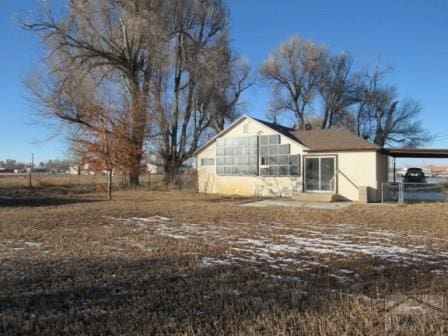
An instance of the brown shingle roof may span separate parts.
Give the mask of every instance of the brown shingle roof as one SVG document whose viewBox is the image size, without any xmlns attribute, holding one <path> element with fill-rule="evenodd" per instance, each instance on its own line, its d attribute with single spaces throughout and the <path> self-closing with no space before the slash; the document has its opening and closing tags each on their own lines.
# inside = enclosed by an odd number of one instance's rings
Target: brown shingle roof
<svg viewBox="0 0 448 336">
<path fill-rule="evenodd" d="M 299 142 L 310 149 L 310 151 L 337 151 L 360 150 L 374 150 L 381 149 L 377 145 L 357 136 L 348 130 L 342 129 L 309 130 L 299 131 L 286 127 L 262 120 L 256 119 L 258 121 L 282 134 Z"/>
<path fill-rule="evenodd" d="M 327 129 L 323 130 L 295 131 L 292 133 L 298 140 L 312 151 L 349 150 L 376 150 L 380 147 L 360 137 L 359 137 L 347 130 L 341 129 Z"/>
</svg>

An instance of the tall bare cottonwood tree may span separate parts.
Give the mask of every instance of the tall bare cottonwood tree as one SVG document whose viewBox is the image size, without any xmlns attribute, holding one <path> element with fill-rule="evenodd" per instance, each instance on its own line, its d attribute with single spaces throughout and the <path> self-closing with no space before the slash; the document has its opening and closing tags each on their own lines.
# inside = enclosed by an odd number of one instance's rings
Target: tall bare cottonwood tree
<svg viewBox="0 0 448 336">
<path fill-rule="evenodd" d="M 213 108 L 216 114 L 215 121 L 213 126 L 214 130 L 218 132 L 224 129 L 227 121 L 231 121 L 237 118 L 245 108 L 244 104 L 241 100 L 242 93 L 252 86 L 256 82 L 256 78 L 252 76 L 250 67 L 246 59 L 236 58 L 225 61 L 228 65 L 216 83 L 212 91 Z"/>
<path fill-rule="evenodd" d="M 129 174 L 131 185 L 138 184 L 140 167 L 145 143 L 151 133 L 158 136 L 156 145 L 152 144 L 152 148 L 157 147 L 160 156 L 164 161 L 168 179 L 177 172 L 178 167 L 191 157 L 203 139 L 206 130 L 221 130 L 227 121 L 236 117 L 241 93 L 250 86 L 250 68 L 232 53 L 228 37 L 228 13 L 220 0 L 88 0 L 82 1 L 68 0 L 68 11 L 63 17 L 56 17 L 47 6 L 39 17 L 22 22 L 25 28 L 37 33 L 48 51 L 43 58 L 46 69 L 38 80 L 28 80 L 28 86 L 41 107 L 44 115 L 60 120 L 63 124 L 88 129 L 93 127 L 83 114 L 83 94 L 74 96 L 71 91 L 86 77 L 90 78 L 88 95 L 104 98 L 104 91 L 114 98 L 115 109 L 122 112 L 113 118 L 126 132 L 135 167 Z"/>
<path fill-rule="evenodd" d="M 356 95 L 357 85 L 353 78 L 352 67 L 353 62 L 352 58 L 347 52 L 336 55 L 326 55 L 323 57 L 319 67 L 320 74 L 317 83 L 317 89 L 322 100 L 322 121 L 320 128 L 324 129 L 336 126 L 347 126 L 351 117 L 347 109 L 356 102 Z"/>
<path fill-rule="evenodd" d="M 130 145 L 142 149 L 147 133 L 150 120 L 149 107 L 149 91 L 154 61 L 161 37 L 164 16 L 160 14 L 164 5 L 162 0 L 135 1 L 129 0 L 90 0 L 84 1 L 68 0 L 67 13 L 61 17 L 56 17 L 49 7 L 44 7 L 38 17 L 22 20 L 22 27 L 38 34 L 47 51 L 42 60 L 46 67 L 46 78 L 42 77 L 40 82 L 34 80 L 31 91 L 39 102 L 46 117 L 50 116 L 72 126 L 88 128 L 92 127 L 83 113 L 83 109 L 78 109 L 79 101 L 73 104 L 73 99 L 64 99 L 70 90 L 70 86 L 76 85 L 76 81 L 88 75 L 93 79 L 91 89 L 94 93 L 99 86 L 114 88 L 117 97 L 116 102 L 125 113 L 120 121 L 127 130 Z M 133 158 L 135 169 L 129 173 L 130 183 L 137 186 L 139 179 L 139 168 L 142 154 L 140 150 Z"/>
<path fill-rule="evenodd" d="M 421 122 L 417 119 L 421 111 L 421 106 L 416 100 L 408 99 L 399 100 L 396 87 L 384 83 L 386 75 L 393 70 L 389 67 L 376 66 L 372 71 L 365 70 L 360 80 L 361 80 L 357 93 L 358 97 L 357 103 L 354 109 L 355 113 L 357 134 L 383 147 L 387 145 L 398 145 L 404 147 L 415 147 L 429 142 L 432 138 L 430 134 L 423 129 Z"/>
<path fill-rule="evenodd" d="M 325 48 L 317 45 L 312 41 L 303 39 L 298 36 L 292 36 L 269 55 L 268 59 L 261 64 L 261 77 L 272 86 L 271 114 L 275 116 L 284 111 L 289 111 L 293 113 L 297 121 L 299 129 L 304 129 L 305 125 L 307 110 L 311 109 L 315 96 L 320 73 L 320 67 L 322 62 L 322 58 L 326 52 Z"/>
<path fill-rule="evenodd" d="M 191 158 L 201 143 L 206 131 L 212 129 L 219 130 L 223 128 L 227 120 L 235 118 L 240 95 L 249 85 L 249 67 L 233 54 L 228 37 L 228 13 L 220 0 L 177 0 L 170 3 L 170 22 L 171 32 L 162 49 L 163 56 L 155 69 L 156 77 L 151 88 L 152 99 L 154 103 L 154 114 L 160 126 L 160 135 L 158 151 L 165 164 L 165 173 L 166 181 L 172 181 L 182 163 Z"/>
</svg>

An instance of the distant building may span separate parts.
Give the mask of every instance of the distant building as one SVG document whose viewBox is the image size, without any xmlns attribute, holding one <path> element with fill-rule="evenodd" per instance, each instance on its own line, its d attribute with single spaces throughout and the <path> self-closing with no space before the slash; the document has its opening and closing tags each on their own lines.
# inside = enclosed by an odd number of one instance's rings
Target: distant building
<svg viewBox="0 0 448 336">
<path fill-rule="evenodd" d="M 152 175 L 162 175 L 164 172 L 164 168 L 163 164 L 157 163 L 147 163 L 146 165 L 147 173 L 148 173 Z"/>
<path fill-rule="evenodd" d="M 73 175 L 94 175 L 95 173 L 92 169 L 91 171 L 89 164 L 83 164 L 85 165 L 80 165 L 70 166 L 68 170 L 67 171 L 68 174 Z"/>
<path fill-rule="evenodd" d="M 0 167 L 0 173 L 6 173 L 4 174 L 9 173 L 14 173 L 14 169 L 4 168 L 5 167 Z"/>
<path fill-rule="evenodd" d="M 431 165 L 424 168 L 430 171 L 431 175 L 436 176 L 448 176 L 448 167 L 444 166 L 435 166 Z"/>
<path fill-rule="evenodd" d="M 155 162 L 151 162 L 146 164 L 146 171 L 151 174 L 154 175 L 163 175 L 164 173 L 164 164 Z M 194 168 L 189 164 L 185 163 L 184 165 L 183 163 L 179 169 L 179 173 L 182 174 L 187 174 L 191 172 Z"/>
</svg>

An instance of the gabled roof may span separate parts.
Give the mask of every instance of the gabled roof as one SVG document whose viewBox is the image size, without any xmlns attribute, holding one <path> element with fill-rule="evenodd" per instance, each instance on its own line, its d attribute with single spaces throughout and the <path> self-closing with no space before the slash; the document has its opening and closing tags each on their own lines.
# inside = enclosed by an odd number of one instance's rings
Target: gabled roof
<svg viewBox="0 0 448 336">
<path fill-rule="evenodd" d="M 280 134 L 306 147 L 308 152 L 352 151 L 380 150 L 380 147 L 374 144 L 369 141 L 357 136 L 348 130 L 342 129 L 308 130 L 300 131 L 274 123 L 259 119 L 243 115 L 222 131 L 217 134 L 200 148 L 196 151 L 196 155 L 204 149 L 219 137 L 223 135 L 233 128 L 243 120 L 250 119 L 270 128 Z"/>
<path fill-rule="evenodd" d="M 377 150 L 381 148 L 378 145 L 374 144 L 369 141 L 357 136 L 348 130 L 338 128 L 330 129 L 326 129 L 308 130 L 300 131 L 280 125 L 258 119 L 253 118 L 266 126 L 271 128 L 287 137 L 291 138 L 296 141 L 297 141 L 309 149 L 308 151 L 338 151 L 361 150 Z"/>
<path fill-rule="evenodd" d="M 292 134 L 302 143 L 312 151 L 341 151 L 364 150 L 380 150 L 379 146 L 354 134 L 348 130 L 342 129 L 320 129 L 316 130 L 294 131 Z"/>
</svg>

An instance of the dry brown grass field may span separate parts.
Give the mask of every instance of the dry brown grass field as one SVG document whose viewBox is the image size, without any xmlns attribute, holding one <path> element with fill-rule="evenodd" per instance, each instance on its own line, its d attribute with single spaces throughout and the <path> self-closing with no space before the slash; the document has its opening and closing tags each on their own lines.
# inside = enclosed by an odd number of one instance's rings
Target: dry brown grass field
<svg viewBox="0 0 448 336">
<path fill-rule="evenodd" d="M 255 208 L 241 206 L 251 199 L 204 195 L 186 191 L 117 191 L 112 201 L 106 201 L 104 196 L 85 186 L 46 186 L 31 189 L 0 188 L 0 335 L 445 335 L 448 331 L 442 315 L 427 314 L 412 321 L 398 322 L 386 330 L 385 299 L 392 294 L 448 295 L 448 204 L 418 204 L 389 207 L 356 205 L 337 210 L 278 207 Z"/>
</svg>

